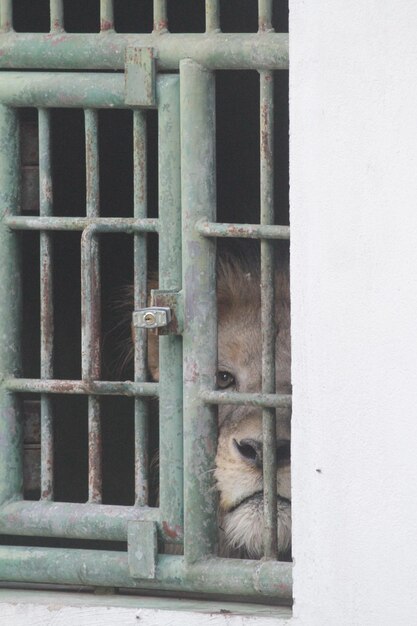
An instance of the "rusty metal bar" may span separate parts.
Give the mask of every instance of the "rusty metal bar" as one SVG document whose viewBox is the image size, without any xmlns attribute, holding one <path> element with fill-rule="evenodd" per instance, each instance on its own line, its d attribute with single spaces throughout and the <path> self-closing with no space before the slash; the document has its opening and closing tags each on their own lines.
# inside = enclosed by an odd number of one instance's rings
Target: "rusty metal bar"
<svg viewBox="0 0 417 626">
<path fill-rule="evenodd" d="M 258 0 L 258 24 L 259 32 L 272 32 L 273 30 L 272 22 L 273 0 Z"/>
<path fill-rule="evenodd" d="M 182 556 L 159 555 L 156 565 L 155 580 L 134 579 L 129 572 L 128 552 L 99 550 L 28 547 L 0 546 L 0 580 L 45 583 L 52 583 L 145 589 L 174 590 L 185 592 L 193 591 L 217 594 L 227 594 L 261 599 L 267 597 L 286 603 L 291 603 L 292 583 L 292 564 L 272 561 L 262 562 L 255 560 L 211 558 L 192 565 L 188 564 Z"/>
<path fill-rule="evenodd" d="M 16 111 L 0 105 L 0 284 L 0 505 L 8 501 L 22 498 L 23 477 L 22 456 L 22 422 L 20 402 L 10 391 L 5 384 L 5 378 L 19 374 L 21 370 L 20 344 L 22 320 L 21 315 L 21 296 L 20 259 L 17 238 L 4 224 L 4 217 L 17 213 L 20 205 L 20 149 L 18 116 Z"/>
<path fill-rule="evenodd" d="M 182 341 L 180 336 L 172 334 L 159 337 L 160 388 L 160 502 L 162 525 L 162 531 L 166 540 L 170 538 L 181 542 L 183 538 L 184 517 L 183 432 L 183 388 Z M 159 288 L 165 291 L 180 292 L 182 283 L 181 257 L 182 243 L 181 223 L 180 92 L 179 77 L 174 75 L 166 78 L 164 89 L 158 90 L 158 181 L 160 228 L 159 237 Z"/>
<path fill-rule="evenodd" d="M 166 34 L 168 29 L 167 8 L 167 4 L 166 0 L 153 0 L 153 32 L 156 34 Z"/>
<path fill-rule="evenodd" d="M 206 33 L 216 32 L 216 33 L 220 31 L 220 15 L 219 0 L 205 0 L 205 15 Z"/>
<path fill-rule="evenodd" d="M 226 223 L 212 222 L 204 219 L 196 222 L 196 228 L 197 232 L 206 237 L 221 237 L 242 238 L 265 239 L 277 239 L 288 240 L 290 237 L 290 227 L 281 225 L 244 224 L 234 223 Z"/>
<path fill-rule="evenodd" d="M 205 391 L 200 392 L 200 397 L 205 403 L 212 404 L 218 404 L 245 405 L 259 407 L 265 407 L 286 409 L 290 410 L 292 405 L 292 396 L 287 394 L 250 393 L 233 392 L 209 391 L 205 390 Z"/>
<path fill-rule="evenodd" d="M 138 219 L 145 219 L 147 215 L 147 136 L 146 117 L 144 111 L 133 111 L 133 120 L 134 196 L 134 217 Z M 148 407 L 146 399 L 136 397 L 134 410 L 135 420 L 135 501 L 137 506 L 145 506 L 148 502 L 148 469 L 149 465 L 148 450 Z M 146 235 L 137 232 L 134 236 L 134 309 L 146 307 L 147 297 L 147 248 Z M 134 340 L 134 378 L 135 382 L 146 380 L 147 372 L 147 330 L 136 328 Z"/>
<path fill-rule="evenodd" d="M 24 536 L 40 536 L 85 539 L 96 539 L 112 541 L 127 541 L 127 526 L 129 521 L 139 520 L 150 521 L 160 521 L 159 509 L 146 507 L 141 508 L 116 505 L 106 505 L 82 503 L 16 501 L 7 503 L 0 508 L 0 533 Z"/>
<path fill-rule="evenodd" d="M 217 541 L 216 496 L 212 481 L 212 475 L 217 439 L 216 416 L 212 406 L 204 404 L 199 397 L 202 390 L 213 390 L 215 380 L 217 357 L 217 325 L 215 271 L 216 241 L 201 237 L 195 230 L 196 221 L 205 217 L 214 221 L 216 206 L 215 154 L 215 87 L 213 74 L 191 60 L 183 60 L 180 67 L 181 101 L 181 168 L 182 190 L 184 329 L 183 343 L 184 359 L 184 496 L 187 503 L 184 514 L 185 534 L 184 548 L 187 564 L 215 553 Z"/>
<path fill-rule="evenodd" d="M 144 382 L 146 383 L 137 383 L 126 381 L 121 382 L 117 381 L 100 381 L 78 380 L 48 380 L 17 378 L 5 378 L 4 383 L 5 389 L 11 392 L 20 393 L 41 393 L 64 394 L 74 394 L 85 395 L 89 394 L 100 395 L 117 395 L 129 397 L 136 396 L 149 396 L 158 397 L 159 394 L 158 383 Z"/>
<path fill-rule="evenodd" d="M 140 219 L 132 218 L 102 218 L 78 217 L 74 218 L 68 217 L 50 217 L 46 218 L 38 217 L 12 216 L 5 216 L 5 225 L 12 230 L 81 231 L 85 230 L 87 227 L 94 226 L 97 232 L 108 233 L 121 233 L 132 234 L 142 232 L 157 232 L 159 228 L 159 220 L 155 218 Z"/>
<path fill-rule="evenodd" d="M 40 301 L 41 311 L 40 315 L 41 345 L 41 379 L 53 379 L 54 337 L 53 275 L 53 244 L 51 232 L 40 232 Z M 51 216 L 53 211 L 53 190 L 51 152 L 50 110 L 41 108 L 38 112 L 39 138 L 39 178 L 40 200 L 40 216 L 45 217 Z M 53 412 L 52 399 L 47 395 L 41 394 L 41 499 L 48 500 L 53 499 L 53 460 L 54 456 L 53 437 Z"/>
<path fill-rule="evenodd" d="M 105 32 L 114 31 L 114 19 L 113 0 L 100 0 L 100 31 L 101 33 Z"/>
<path fill-rule="evenodd" d="M 224 34 L 214 32 L 203 37 L 199 34 L 175 34 L 165 33 L 163 37 L 158 34 L 116 34 L 111 32 L 105 37 L 95 34 L 79 34 L 69 33 L 53 35 L 49 34 L 17 33 L 12 32 L 2 42 L 1 68 L 43 69 L 92 70 L 123 70 L 125 65 L 125 51 L 128 46 L 154 48 L 159 71 L 170 70 L 178 70 L 181 59 L 189 58 L 211 70 L 249 70 L 288 69 L 288 33 L 230 33 Z M 91 79 L 91 84 L 96 84 L 97 78 Z M 55 73 L 54 80 L 58 79 Z"/>
<path fill-rule="evenodd" d="M 64 30 L 64 7 L 63 0 L 50 0 L 50 29 L 51 33 L 62 33 Z"/>
<path fill-rule="evenodd" d="M 0 32 L 8 32 L 13 30 L 13 0 L 0 0 Z"/>
<path fill-rule="evenodd" d="M 99 249 L 97 234 L 94 226 L 90 226 L 83 233 L 81 241 L 81 270 L 82 278 L 81 283 L 82 295 L 81 299 L 82 319 L 82 378 L 90 381 L 99 379 L 101 374 L 101 347 L 100 282 Z M 98 111 L 88 109 L 84 111 L 85 119 L 86 176 L 86 209 L 87 217 L 99 217 L 99 166 L 98 143 Z M 88 445 L 89 467 L 89 502 L 97 503 L 101 502 L 102 477 L 101 456 L 102 447 L 101 436 L 100 404 L 98 396 L 88 395 Z"/>
<path fill-rule="evenodd" d="M 274 262 L 274 251 L 272 242 L 265 240 L 261 240 L 261 320 L 262 350 L 262 393 L 273 394 L 275 391 L 275 343 Z M 261 196 L 260 219 L 261 224 L 272 224 L 274 220 L 273 137 L 273 72 L 260 72 L 260 173 Z M 263 466 L 264 500 L 264 557 L 268 559 L 274 559 L 278 558 L 277 537 L 277 493 L 276 470 L 277 465 L 276 452 L 276 421 L 274 408 L 263 408 Z"/>
</svg>

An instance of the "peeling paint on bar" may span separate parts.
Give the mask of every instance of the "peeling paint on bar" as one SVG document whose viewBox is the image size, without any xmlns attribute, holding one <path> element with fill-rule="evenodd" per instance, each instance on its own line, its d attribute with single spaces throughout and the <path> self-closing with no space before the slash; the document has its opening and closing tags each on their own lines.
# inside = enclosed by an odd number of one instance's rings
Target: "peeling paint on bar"
<svg viewBox="0 0 417 626">
<path fill-rule="evenodd" d="M 159 34 L 166 34 L 168 29 L 167 8 L 167 4 L 166 0 L 153 0 L 153 27 L 154 33 Z"/>
<path fill-rule="evenodd" d="M 51 33 L 62 33 L 64 30 L 64 9 L 63 0 L 50 0 L 50 27 Z"/>
<path fill-rule="evenodd" d="M 129 397 L 136 396 L 153 396 L 157 398 L 159 385 L 151 382 L 141 383 L 126 381 L 121 382 L 107 381 L 71 380 L 47 380 L 16 378 L 7 378 L 3 381 L 6 390 L 18 393 L 42 393 L 65 394 L 76 394 L 85 395 L 89 394 L 102 395 L 119 395 Z"/>
<path fill-rule="evenodd" d="M 106 33 L 114 31 L 114 21 L 113 0 L 100 0 L 100 30 L 102 33 Z"/>
<path fill-rule="evenodd" d="M 89 227 L 95 226 L 97 232 L 106 233 L 121 233 L 132 234 L 142 232 L 158 232 L 159 226 L 159 220 L 155 218 L 142 219 L 130 218 L 115 218 L 61 217 L 50 217 L 46 218 L 38 217 L 10 216 L 5 216 L 4 223 L 8 228 L 15 230 L 44 230 L 67 231 L 82 231 Z"/>
<path fill-rule="evenodd" d="M 41 346 L 41 379 L 53 379 L 54 337 L 53 273 L 53 241 L 49 232 L 40 232 L 40 264 Z M 53 188 L 52 177 L 51 144 L 50 111 L 46 109 L 39 109 L 38 114 L 39 136 L 39 163 L 40 217 L 51 217 L 53 209 Z M 45 394 L 41 394 L 41 500 L 53 500 L 53 472 L 54 456 L 53 433 L 53 406 L 51 398 Z"/>
<path fill-rule="evenodd" d="M 202 235 L 208 237 L 221 237 L 242 238 L 265 239 L 274 239 L 289 240 L 290 236 L 290 227 L 283 225 L 246 224 L 232 223 L 208 222 L 210 221 L 203 219 L 196 222 L 196 231 Z"/>
<path fill-rule="evenodd" d="M 13 30 L 13 7 L 12 0 L 0 0 L 0 31 L 6 33 Z"/>
<path fill-rule="evenodd" d="M 0 580 L 86 585 L 150 589 L 159 590 L 198 591 L 208 593 L 226 594 L 262 598 L 270 597 L 285 603 L 291 603 L 291 586 L 292 564 L 284 562 L 212 558 L 189 565 L 183 557 L 170 555 L 159 555 L 156 565 L 155 580 L 133 579 L 129 571 L 127 552 L 50 548 L 14 547 L 0 547 Z"/>
<path fill-rule="evenodd" d="M 273 9 L 272 0 L 258 0 L 258 27 L 260 33 L 273 32 L 272 19 L 272 13 Z"/>
<path fill-rule="evenodd" d="M 108 33 L 105 37 L 98 34 L 39 34 L 10 32 L 1 39 L 0 68 L 44 69 L 89 70 L 124 70 L 125 48 L 129 46 L 144 47 L 153 47 L 158 61 L 158 71 L 171 70 L 178 70 L 181 59 L 191 59 L 210 70 L 246 70 L 288 69 L 288 33 L 236 34 L 237 33 L 186 34 L 121 34 Z"/>
</svg>

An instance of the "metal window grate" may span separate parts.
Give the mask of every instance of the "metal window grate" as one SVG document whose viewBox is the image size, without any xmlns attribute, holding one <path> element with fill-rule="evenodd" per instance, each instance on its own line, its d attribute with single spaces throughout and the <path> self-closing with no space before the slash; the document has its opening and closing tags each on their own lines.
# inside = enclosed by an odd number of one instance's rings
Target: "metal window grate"
<svg viewBox="0 0 417 626">
<path fill-rule="evenodd" d="M 0 429 L 0 533 L 36 536 L 128 541 L 128 553 L 102 550 L 0 546 L 0 579 L 194 591 L 272 597 L 288 601 L 291 597 L 291 564 L 277 561 L 275 407 L 291 408 L 291 396 L 275 394 L 274 322 L 273 239 L 289 239 L 289 227 L 274 225 L 273 141 L 274 71 L 288 67 L 288 35 L 272 31 L 272 0 L 258 0 L 259 33 L 223 35 L 218 0 L 205 0 L 206 35 L 169 34 L 166 1 L 154 0 L 154 28 L 152 34 L 124 35 L 115 33 L 113 0 L 100 0 L 100 34 L 66 34 L 62 0 L 50 1 L 50 35 L 13 32 L 12 0 L 0 0 L 1 47 L 0 68 L 9 70 L 0 79 L 0 174 L 2 179 L 0 237 L 0 326 L 3 339 L 0 351 L 2 373 Z M 145 307 L 147 264 L 146 235 L 153 232 L 159 235 L 160 290 L 180 292 L 184 311 L 183 342 L 177 334 L 160 337 L 160 383 L 146 382 L 146 331 L 137 331 L 134 343 L 134 380 L 121 382 L 100 380 L 100 240 L 108 233 L 126 233 L 134 238 L 134 308 Z M 216 502 L 210 475 L 217 436 L 214 406 L 223 403 L 262 406 L 264 445 L 265 561 L 223 559 L 215 557 L 216 531 Z M 215 238 L 221 237 L 261 239 L 262 325 L 262 393 L 245 394 L 213 391 L 216 366 Z M 259 225 L 216 222 L 215 143 L 215 94 L 214 71 L 218 69 L 251 69 L 260 71 L 260 126 L 261 216 Z M 54 379 L 54 310 L 53 305 L 54 231 L 81 231 L 82 379 L 64 380 Z M 79 394 L 88 396 L 88 437 L 89 481 L 88 502 L 84 504 L 54 502 L 53 415 L 52 394 Z M 97 115 L 100 108 L 131 108 L 133 117 L 134 218 L 101 217 Z M 50 108 L 71 107 L 84 109 L 86 161 L 86 217 L 54 217 Z M 101 397 L 105 395 L 134 396 L 135 468 L 135 506 L 102 505 Z M 41 338 L 41 371 L 38 380 L 20 377 L 20 272 L 17 234 L 19 230 L 40 232 Z M 38 108 L 40 205 L 39 217 L 19 215 L 19 126 L 17 108 L 30 106 Z M 22 500 L 22 471 L 20 397 L 27 392 L 41 394 L 41 501 Z M 154 106 L 152 90 L 155 58 L 158 72 L 170 70 L 178 73 L 156 77 L 156 98 L 159 120 L 159 218 L 148 218 L 146 195 L 146 109 Z M 160 397 L 160 507 L 148 507 L 148 418 L 146 397 Z M 156 527 L 166 542 L 184 542 L 184 556 L 156 555 Z"/>
</svg>

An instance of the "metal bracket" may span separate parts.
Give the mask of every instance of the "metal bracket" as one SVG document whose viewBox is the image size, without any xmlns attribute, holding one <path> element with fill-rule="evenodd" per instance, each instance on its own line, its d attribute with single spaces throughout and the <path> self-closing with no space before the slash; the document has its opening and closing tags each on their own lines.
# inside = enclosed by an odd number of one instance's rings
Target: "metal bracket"
<svg viewBox="0 0 417 626">
<path fill-rule="evenodd" d="M 150 307 L 139 309 L 133 312 L 133 326 L 136 328 L 145 328 L 153 331 L 159 335 L 178 335 L 182 334 L 183 328 L 183 311 L 182 292 L 166 290 L 151 290 Z"/>
<path fill-rule="evenodd" d="M 157 527 L 155 522 L 147 521 L 130 521 L 128 524 L 128 563 L 130 574 L 133 578 L 146 579 L 155 579 L 156 575 L 156 561 L 158 548 L 157 543 Z"/>
<path fill-rule="evenodd" d="M 129 105 L 152 107 L 156 106 L 156 76 L 154 52 L 154 48 L 138 47 L 127 47 L 125 54 L 125 103 Z"/>
</svg>

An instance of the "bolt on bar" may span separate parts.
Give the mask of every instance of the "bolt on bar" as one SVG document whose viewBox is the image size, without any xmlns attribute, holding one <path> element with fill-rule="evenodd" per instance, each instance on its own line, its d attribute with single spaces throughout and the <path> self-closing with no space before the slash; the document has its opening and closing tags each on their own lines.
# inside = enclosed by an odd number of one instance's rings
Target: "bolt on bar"
<svg viewBox="0 0 417 626">
<path fill-rule="evenodd" d="M 167 4 L 166 0 L 153 0 L 153 32 L 157 34 L 161 34 L 166 32 L 168 28 L 167 9 Z"/>
<path fill-rule="evenodd" d="M 220 29 L 220 17 L 219 0 L 206 0 L 205 5 L 205 13 L 206 33 L 214 32 L 218 32 Z"/>
<path fill-rule="evenodd" d="M 183 347 L 184 355 L 184 492 L 186 505 L 185 512 L 185 540 L 184 544 L 186 563 L 192 563 L 215 552 L 217 540 L 216 495 L 212 482 L 212 477 L 217 441 L 216 413 L 213 407 L 202 402 L 199 395 L 202 390 L 212 390 L 214 386 L 217 356 L 217 326 L 215 272 L 215 241 L 200 237 L 195 230 L 195 222 L 205 216 L 214 221 L 216 202 L 215 160 L 215 86 L 213 73 L 188 59 L 180 62 L 181 108 L 181 166 L 182 188 L 183 253 L 184 329 Z"/>
<path fill-rule="evenodd" d="M 229 237 L 242 238 L 265 239 L 279 239 L 288 240 L 290 236 L 290 226 L 274 225 L 248 224 L 211 222 L 203 218 L 196 223 L 196 228 L 197 232 L 206 237 Z"/>
<path fill-rule="evenodd" d="M 53 243 L 51 233 L 47 232 L 40 232 L 40 262 L 41 352 L 41 379 L 53 379 L 54 337 L 53 267 Z M 47 108 L 38 110 L 39 144 L 39 179 L 40 201 L 40 217 L 51 217 L 53 210 L 53 191 L 51 151 L 50 112 Z M 52 399 L 46 394 L 41 394 L 41 500 L 53 500 L 53 460 L 54 456 L 53 437 L 53 412 Z"/>
<path fill-rule="evenodd" d="M 275 392 L 275 334 L 274 275 L 274 251 L 272 242 L 265 240 L 261 240 L 261 324 L 262 346 L 262 392 L 270 394 Z M 260 72 L 260 175 L 261 195 L 260 220 L 261 224 L 272 224 L 274 220 L 273 139 L 273 72 Z M 262 412 L 263 420 L 263 454 L 264 458 L 263 469 L 264 503 L 264 558 L 276 559 L 278 555 L 277 546 L 277 491 L 276 470 L 277 466 L 276 451 L 276 421 L 274 409 L 265 407 Z"/>
<path fill-rule="evenodd" d="M 22 499 L 23 474 L 21 450 L 22 444 L 22 425 L 19 400 L 9 391 L 4 383 L 5 378 L 19 375 L 21 366 L 20 353 L 21 313 L 21 288 L 19 254 L 16 236 L 4 225 L 3 216 L 15 214 L 19 209 L 20 175 L 19 125 L 17 112 L 0 104 L 0 290 L 0 499 L 0 505 L 8 501 Z"/>
<path fill-rule="evenodd" d="M 100 0 L 100 32 L 106 32 L 114 30 L 114 21 L 113 0 Z"/>
<path fill-rule="evenodd" d="M 160 468 L 160 502 L 162 530 L 166 539 L 182 541 L 184 524 L 183 511 L 184 502 L 183 493 L 183 406 L 182 339 L 177 335 L 171 334 L 159 337 L 160 389 L 159 409 L 161 422 L 159 438 Z M 159 289 L 177 292 L 181 290 L 182 279 L 181 246 L 181 196 L 180 137 L 180 93 L 179 77 L 174 75 L 165 78 L 165 89 L 158 89 L 158 162 L 159 216 L 160 221 L 159 240 Z"/>
<path fill-rule="evenodd" d="M 133 111 L 133 162 L 134 192 L 134 217 L 138 219 L 145 219 L 147 215 L 147 136 L 146 117 L 144 111 Z M 139 507 L 148 504 L 148 448 L 148 408 L 147 401 L 142 398 L 135 398 L 134 414 L 135 426 L 135 502 Z M 134 310 L 146 307 L 147 295 L 147 248 L 146 235 L 137 232 L 134 236 Z M 134 336 L 134 382 L 145 381 L 147 373 L 146 359 L 147 355 L 147 330 L 136 328 Z"/>
<path fill-rule="evenodd" d="M 48 218 L 19 216 L 5 216 L 5 225 L 12 230 L 78 231 L 82 231 L 88 227 L 94 226 L 102 232 L 108 232 L 132 234 L 140 232 L 158 232 L 159 226 L 159 220 L 155 218 L 140 219 L 132 218 L 100 218 L 78 217 L 74 218 L 70 217 L 52 217 Z"/>
<path fill-rule="evenodd" d="M 63 0 L 50 0 L 50 29 L 51 33 L 62 32 L 64 31 L 64 11 Z"/>
<path fill-rule="evenodd" d="M 94 226 L 88 228 L 83 232 L 81 244 L 82 304 L 82 378 L 89 380 L 98 380 L 100 376 L 101 363 L 100 344 L 101 337 L 99 245 Z M 87 108 L 84 112 L 85 122 L 86 179 L 86 207 L 87 217 L 99 217 L 99 167 L 98 144 L 98 112 Z M 89 473 L 89 502 L 101 503 L 102 474 L 101 461 L 101 426 L 99 397 L 91 394 L 88 398 L 88 427 Z"/>
<path fill-rule="evenodd" d="M 273 31 L 272 20 L 273 3 L 272 0 L 258 0 L 258 22 L 259 32 L 269 32 Z"/>
<path fill-rule="evenodd" d="M 7 32 L 13 30 L 13 9 L 12 0 L 0 0 L 0 31 Z"/>
</svg>

